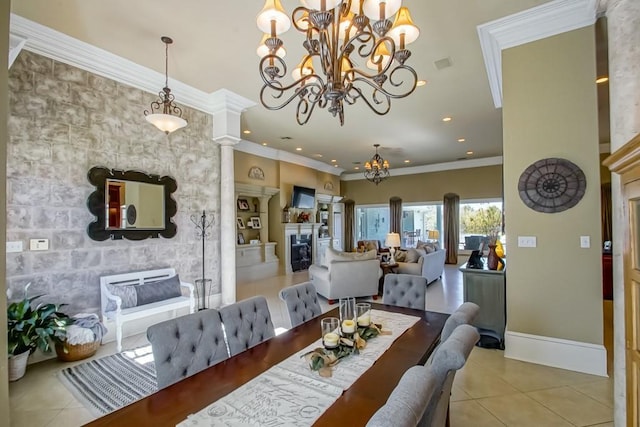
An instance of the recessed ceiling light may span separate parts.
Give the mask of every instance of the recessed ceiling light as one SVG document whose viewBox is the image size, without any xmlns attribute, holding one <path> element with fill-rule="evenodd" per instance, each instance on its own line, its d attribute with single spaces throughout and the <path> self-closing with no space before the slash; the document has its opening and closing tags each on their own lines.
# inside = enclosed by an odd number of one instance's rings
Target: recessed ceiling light
<svg viewBox="0 0 640 427">
<path fill-rule="evenodd" d="M 331 161 L 332 163 L 336 163 L 338 161 L 336 159 L 332 159 Z"/>
<path fill-rule="evenodd" d="M 471 155 L 475 152 L 471 151 L 467 151 L 466 153 L 467 155 Z"/>
<path fill-rule="evenodd" d="M 464 138 L 459 138 L 457 141 L 461 143 L 466 141 L 466 139 Z"/>
<path fill-rule="evenodd" d="M 301 147 L 297 147 L 296 150 L 297 151 L 302 151 L 302 148 Z"/>
<path fill-rule="evenodd" d="M 355 166 L 354 169 L 354 170 L 358 170 L 361 168 L 359 166 Z"/>
<path fill-rule="evenodd" d="M 441 119 L 443 120 L 441 121 L 445 122 L 449 122 L 453 119 L 450 117 L 445 117 Z"/>
<path fill-rule="evenodd" d="M 599 84 L 607 82 L 610 79 L 606 76 L 603 76 L 596 79 L 596 83 Z"/>
<path fill-rule="evenodd" d="M 313 155 L 313 156 L 317 158 L 321 158 L 324 156 L 321 154 L 317 153 Z"/>
<path fill-rule="evenodd" d="M 410 163 L 410 160 L 406 159 L 408 160 L 404 160 L 404 163 Z"/>
<path fill-rule="evenodd" d="M 426 80 L 419 80 L 416 82 L 416 86 L 419 87 L 424 86 L 428 83 L 427 82 Z"/>
<path fill-rule="evenodd" d="M 251 131 L 249 130 L 244 130 L 243 133 L 246 134 L 251 134 Z"/>
<path fill-rule="evenodd" d="M 333 166 L 337 168 L 339 166 L 337 164 L 333 164 L 335 165 Z"/>
<path fill-rule="evenodd" d="M 265 142 L 262 143 L 263 146 L 267 146 L 269 144 Z"/>
</svg>

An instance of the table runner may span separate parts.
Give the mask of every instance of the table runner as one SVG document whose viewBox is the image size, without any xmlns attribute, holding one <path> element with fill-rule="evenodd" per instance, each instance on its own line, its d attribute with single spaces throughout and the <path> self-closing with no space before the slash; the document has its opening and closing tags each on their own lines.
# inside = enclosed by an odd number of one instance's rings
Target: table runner
<svg viewBox="0 0 640 427">
<path fill-rule="evenodd" d="M 392 345 L 394 341 L 418 321 L 418 317 L 373 309 L 372 314 L 372 321 L 392 331 L 392 335 L 380 335 L 368 341 L 366 347 L 360 353 L 343 359 L 333 367 L 333 377 L 325 378 L 311 370 L 302 355 L 322 345 L 320 338 L 304 349 L 296 353 L 217 401 L 178 424 L 178 427 L 199 426 L 292 426 L 311 425 Z"/>
</svg>

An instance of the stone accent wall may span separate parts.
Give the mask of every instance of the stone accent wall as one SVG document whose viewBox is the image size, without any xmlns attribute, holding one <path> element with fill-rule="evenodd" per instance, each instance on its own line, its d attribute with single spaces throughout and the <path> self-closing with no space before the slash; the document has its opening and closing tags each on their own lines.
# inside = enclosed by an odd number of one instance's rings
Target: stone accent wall
<svg viewBox="0 0 640 427">
<path fill-rule="evenodd" d="M 213 279 L 213 293 L 220 293 L 220 175 L 220 147 L 212 141 L 212 116 L 186 107 L 183 115 L 189 123 L 187 127 L 167 136 L 145 121 L 143 112 L 157 96 L 27 51 L 23 50 L 9 72 L 9 138 L 7 149 L 7 241 L 22 240 L 24 252 L 7 254 L 7 286 L 20 296 L 24 285 L 31 281 L 30 295 L 47 294 L 47 300 L 70 304 L 65 311 L 72 313 L 83 311 L 100 312 L 99 276 L 109 274 L 166 267 L 175 267 L 182 280 L 192 283 L 203 274 L 201 242 L 190 219 L 191 215 L 200 215 L 203 209 L 213 215 L 214 224 L 206 243 L 206 276 Z M 87 180 L 87 173 L 92 166 L 141 171 L 153 174 L 173 176 L 179 187 L 173 194 L 179 210 L 173 221 L 177 224 L 178 234 L 172 239 L 157 238 L 139 241 L 117 240 L 98 242 L 87 236 L 86 228 L 93 219 L 85 203 L 93 188 Z M 48 238 L 50 247 L 48 251 L 29 251 L 29 238 Z"/>
</svg>

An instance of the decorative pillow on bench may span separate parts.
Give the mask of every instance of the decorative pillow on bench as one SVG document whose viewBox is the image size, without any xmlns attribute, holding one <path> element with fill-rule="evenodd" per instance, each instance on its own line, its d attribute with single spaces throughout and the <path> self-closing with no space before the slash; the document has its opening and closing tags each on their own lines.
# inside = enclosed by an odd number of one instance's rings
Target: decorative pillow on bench
<svg viewBox="0 0 640 427">
<path fill-rule="evenodd" d="M 122 302 L 121 307 L 122 309 L 134 307 L 181 296 L 180 282 L 178 274 L 169 278 L 154 282 L 151 282 L 139 285 L 118 285 L 106 284 L 107 288 L 110 293 L 121 298 Z M 116 310 L 116 303 L 109 299 L 105 311 L 112 311 Z"/>
</svg>

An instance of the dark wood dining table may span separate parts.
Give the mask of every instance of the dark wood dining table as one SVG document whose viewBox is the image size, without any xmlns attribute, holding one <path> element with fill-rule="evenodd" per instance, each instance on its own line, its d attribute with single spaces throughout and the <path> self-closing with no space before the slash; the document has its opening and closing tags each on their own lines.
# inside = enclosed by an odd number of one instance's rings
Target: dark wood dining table
<svg viewBox="0 0 640 427">
<path fill-rule="evenodd" d="M 324 314 L 224 361 L 129 405 L 91 422 L 87 426 L 174 426 L 192 414 L 201 410 L 320 338 L 320 318 L 338 316 L 338 307 Z M 402 313 L 419 317 L 419 321 L 402 334 L 380 358 L 315 422 L 313 426 L 334 426 L 338 425 L 363 426 L 378 408 L 383 405 L 405 371 L 416 364 L 423 364 L 437 345 L 445 322 L 449 315 L 433 312 L 373 303 L 373 309 Z"/>
</svg>

